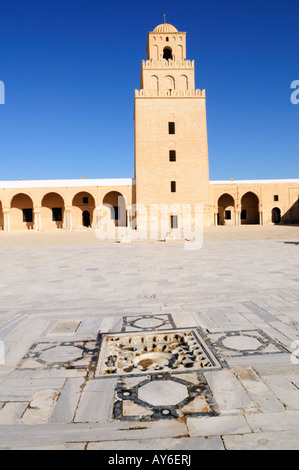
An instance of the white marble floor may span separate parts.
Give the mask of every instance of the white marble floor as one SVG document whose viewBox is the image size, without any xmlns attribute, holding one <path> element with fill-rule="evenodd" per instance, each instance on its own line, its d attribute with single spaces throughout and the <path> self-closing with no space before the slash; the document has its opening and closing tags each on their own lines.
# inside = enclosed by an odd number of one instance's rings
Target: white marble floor
<svg viewBox="0 0 299 470">
<path fill-rule="evenodd" d="M 186 251 L 182 243 L 95 243 L 65 244 L 57 243 L 20 246 L 16 243 L 0 248 L 1 268 L 0 340 L 4 346 L 5 356 L 0 367 L 0 449 L 185 449 L 299 449 L 299 359 L 295 356 L 299 349 L 299 317 L 298 312 L 299 290 L 299 231 L 296 239 L 292 226 L 292 237 L 267 239 L 259 234 L 259 239 L 206 240 L 200 251 Z M 141 334 L 194 328 L 219 362 L 219 367 L 201 370 L 168 368 L 136 374 L 96 376 L 96 369 L 99 349 L 106 334 Z"/>
</svg>

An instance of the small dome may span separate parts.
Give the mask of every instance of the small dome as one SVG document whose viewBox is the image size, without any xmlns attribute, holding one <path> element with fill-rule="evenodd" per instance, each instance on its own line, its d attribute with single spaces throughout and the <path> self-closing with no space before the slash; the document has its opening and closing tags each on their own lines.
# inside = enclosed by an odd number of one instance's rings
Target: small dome
<svg viewBox="0 0 299 470">
<path fill-rule="evenodd" d="M 174 26 L 170 24 L 164 23 L 165 24 L 161 24 L 156 27 L 153 32 L 161 33 L 165 33 L 178 32 L 178 31 Z"/>
</svg>

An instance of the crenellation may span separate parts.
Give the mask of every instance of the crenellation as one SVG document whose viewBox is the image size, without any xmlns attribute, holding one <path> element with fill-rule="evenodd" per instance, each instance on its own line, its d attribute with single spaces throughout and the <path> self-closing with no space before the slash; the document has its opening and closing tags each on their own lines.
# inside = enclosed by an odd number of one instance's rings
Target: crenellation
<svg viewBox="0 0 299 470">
<path fill-rule="evenodd" d="M 142 63 L 142 68 L 152 68 L 156 69 L 163 68 L 161 69 L 168 68 L 172 68 L 170 69 L 176 68 L 180 69 L 181 68 L 194 68 L 194 60 L 168 60 L 164 59 L 160 60 L 149 59 L 147 60 L 143 60 Z"/>
<path fill-rule="evenodd" d="M 206 96 L 206 90 L 199 90 L 201 89 L 193 90 L 158 90 L 146 89 L 142 89 L 140 90 L 135 90 L 135 97 L 187 97 L 194 98 L 198 97 L 201 98 L 205 98 Z"/>
</svg>

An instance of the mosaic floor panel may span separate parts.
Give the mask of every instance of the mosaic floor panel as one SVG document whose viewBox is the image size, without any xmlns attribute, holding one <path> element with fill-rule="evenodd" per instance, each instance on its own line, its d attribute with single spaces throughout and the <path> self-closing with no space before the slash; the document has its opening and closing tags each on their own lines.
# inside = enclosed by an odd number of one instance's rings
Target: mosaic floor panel
<svg viewBox="0 0 299 470">
<path fill-rule="evenodd" d="M 158 314 L 156 315 L 150 315 L 128 316 L 123 317 L 123 323 L 122 332 L 133 331 L 141 331 L 143 332 L 153 330 L 166 330 L 172 328 L 177 328 L 174 322 L 171 314 Z"/>
<path fill-rule="evenodd" d="M 113 412 L 114 419 L 146 421 L 164 419 L 175 419 L 187 416 L 213 416 L 217 415 L 217 407 L 207 383 L 203 375 L 199 373 L 193 373 L 176 375 L 164 373 L 165 374 L 149 375 L 145 378 L 135 377 L 125 377 L 118 379 Z"/>
<path fill-rule="evenodd" d="M 78 369 L 89 370 L 90 367 L 95 364 L 97 352 L 97 342 L 95 341 L 88 340 L 84 341 L 38 342 L 32 345 L 27 353 L 17 367 L 19 370 L 26 369 Z"/>
<path fill-rule="evenodd" d="M 261 330 L 256 329 L 254 330 L 238 330 L 210 333 L 206 334 L 206 341 L 212 347 L 214 352 L 225 360 L 229 358 L 238 357 L 276 354 L 287 353 L 287 350 L 277 341 L 269 337 L 266 333 Z"/>
</svg>

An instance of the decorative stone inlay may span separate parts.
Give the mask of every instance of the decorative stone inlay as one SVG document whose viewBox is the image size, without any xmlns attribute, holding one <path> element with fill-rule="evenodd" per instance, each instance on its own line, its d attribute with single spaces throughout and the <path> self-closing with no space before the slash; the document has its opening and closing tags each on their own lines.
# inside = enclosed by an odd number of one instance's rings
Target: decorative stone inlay
<svg viewBox="0 0 299 470">
<path fill-rule="evenodd" d="M 138 391 L 138 398 L 143 401 L 148 403 L 154 406 L 160 406 L 175 405 L 180 402 L 187 398 L 188 394 L 186 385 L 168 380 L 162 381 L 156 381 L 158 380 L 149 382 L 142 387 Z"/>
<path fill-rule="evenodd" d="M 216 353 L 217 354 L 226 359 L 234 357 L 249 356 L 255 356 L 263 354 L 277 354 L 286 353 L 287 351 L 279 342 L 269 337 L 266 333 L 261 330 L 235 330 L 231 331 L 210 333 L 206 335 L 206 341 L 211 344 Z"/>
<path fill-rule="evenodd" d="M 54 363 L 74 361 L 78 358 L 82 357 L 82 349 L 74 346 L 56 346 L 58 347 L 48 349 L 40 353 L 40 359 L 49 364 Z"/>
<path fill-rule="evenodd" d="M 159 314 L 155 315 L 150 315 L 128 316 L 124 316 L 123 321 L 122 332 L 134 331 L 138 331 L 140 332 L 144 331 L 159 330 L 166 330 L 172 328 L 176 328 L 172 318 L 172 314 Z"/>
<path fill-rule="evenodd" d="M 256 338 L 244 335 L 241 335 L 237 336 L 233 336 L 225 338 L 222 342 L 225 347 L 227 348 L 236 350 L 241 351 L 247 351 L 256 350 L 262 346 L 262 343 Z"/>
<path fill-rule="evenodd" d="M 218 410 L 210 389 L 203 374 L 194 372 L 186 374 L 172 374 L 168 373 L 154 374 L 149 374 L 146 378 L 138 377 L 134 377 L 134 381 L 130 376 L 124 376 L 118 379 L 113 410 L 113 415 L 114 419 L 122 420 L 141 421 L 150 421 L 164 419 L 173 419 L 196 416 L 214 416 L 218 414 Z"/>
<path fill-rule="evenodd" d="M 18 369 L 71 369 L 80 369 L 88 371 L 95 368 L 96 356 L 98 346 L 96 341 L 87 340 L 85 341 L 40 342 L 38 342 L 33 344 L 18 366 Z"/>
<path fill-rule="evenodd" d="M 172 330 L 161 332 L 123 334 L 103 335 L 103 339 L 95 376 L 113 374 L 118 375 L 135 374 L 139 374 L 161 370 L 168 371 L 172 370 L 178 372 L 202 369 L 208 369 L 221 366 L 218 361 L 202 340 L 195 329 L 191 330 Z"/>
</svg>

